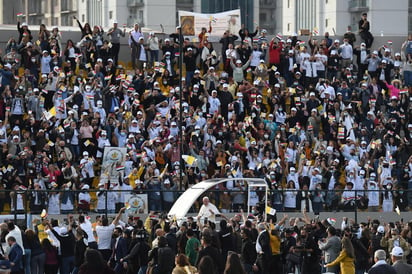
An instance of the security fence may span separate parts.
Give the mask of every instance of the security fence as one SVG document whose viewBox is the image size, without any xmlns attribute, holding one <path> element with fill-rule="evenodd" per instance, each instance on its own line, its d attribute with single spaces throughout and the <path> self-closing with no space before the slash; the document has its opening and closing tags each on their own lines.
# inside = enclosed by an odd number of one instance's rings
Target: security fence
<svg viewBox="0 0 412 274">
<path fill-rule="evenodd" d="M 342 211 L 355 213 L 363 211 L 368 212 L 406 212 L 412 205 L 412 191 L 408 190 L 317 190 L 269 189 L 268 194 L 268 204 L 264 205 L 264 192 L 258 189 L 250 192 L 250 198 L 247 191 L 242 189 L 222 190 L 212 188 L 199 198 L 192 206 L 190 213 L 197 213 L 202 203 L 202 198 L 207 195 L 210 200 L 223 213 L 234 213 L 242 211 L 255 215 L 264 214 L 268 208 L 274 209 L 278 212 L 298 212 L 305 208 L 306 212 L 311 212 L 317 215 L 321 212 L 333 212 Z M 17 216 L 30 214 L 37 215 L 46 214 L 50 215 L 83 213 L 84 214 L 96 213 L 104 215 L 115 213 L 122 207 L 126 207 L 128 215 L 147 214 L 154 211 L 168 213 L 175 200 L 185 191 L 158 189 L 132 190 L 100 190 L 96 189 L 84 190 L 44 190 L 21 189 L 17 190 L 0 190 L 0 211 L 5 214 Z"/>
</svg>

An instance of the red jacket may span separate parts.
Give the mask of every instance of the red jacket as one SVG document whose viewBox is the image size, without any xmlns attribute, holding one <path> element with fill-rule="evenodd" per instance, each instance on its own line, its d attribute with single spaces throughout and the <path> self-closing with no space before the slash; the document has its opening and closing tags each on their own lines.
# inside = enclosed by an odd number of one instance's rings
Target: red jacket
<svg viewBox="0 0 412 274">
<path fill-rule="evenodd" d="M 273 40 L 270 42 L 269 51 L 269 63 L 272 64 L 280 64 L 280 60 L 281 52 L 283 47 L 283 43 L 279 42 L 277 48 L 273 48 L 274 41 Z"/>
</svg>

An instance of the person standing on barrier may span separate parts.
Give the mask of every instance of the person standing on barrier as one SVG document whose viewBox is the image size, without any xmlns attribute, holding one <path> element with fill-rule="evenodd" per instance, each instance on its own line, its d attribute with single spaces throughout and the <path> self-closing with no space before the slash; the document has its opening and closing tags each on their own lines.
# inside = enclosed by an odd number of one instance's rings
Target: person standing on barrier
<svg viewBox="0 0 412 274">
<path fill-rule="evenodd" d="M 368 49 L 370 49 L 374 40 L 374 38 L 370 31 L 370 23 L 367 19 L 367 13 L 362 13 L 362 17 L 358 24 L 359 28 L 359 33 L 361 37 L 365 42 L 367 50 Z"/>
<path fill-rule="evenodd" d="M 124 31 L 123 31 L 118 28 L 118 22 L 119 21 L 115 20 L 113 22 L 113 27 L 109 29 L 109 30 L 106 35 L 110 37 L 110 41 L 112 45 L 112 55 L 115 66 L 119 65 L 118 64 L 118 57 L 120 49 L 120 37 L 125 37 L 125 28 Z"/>
<path fill-rule="evenodd" d="M 131 49 L 131 60 L 133 69 L 136 69 L 136 59 L 140 58 L 139 57 L 137 54 L 139 45 L 139 39 L 142 37 L 144 39 L 143 33 L 142 35 L 138 22 L 134 24 L 134 29 L 129 32 L 129 37 L 128 42 L 129 46 Z"/>
</svg>

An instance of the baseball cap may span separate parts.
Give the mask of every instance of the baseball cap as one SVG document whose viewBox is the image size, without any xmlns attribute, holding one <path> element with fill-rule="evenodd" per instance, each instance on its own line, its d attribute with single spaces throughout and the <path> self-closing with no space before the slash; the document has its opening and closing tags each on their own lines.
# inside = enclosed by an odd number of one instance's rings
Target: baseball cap
<svg viewBox="0 0 412 274">
<path fill-rule="evenodd" d="M 402 257 L 404 254 L 404 252 L 402 248 L 398 246 L 397 246 L 393 247 L 393 248 L 391 252 L 391 255 L 397 257 Z"/>
</svg>

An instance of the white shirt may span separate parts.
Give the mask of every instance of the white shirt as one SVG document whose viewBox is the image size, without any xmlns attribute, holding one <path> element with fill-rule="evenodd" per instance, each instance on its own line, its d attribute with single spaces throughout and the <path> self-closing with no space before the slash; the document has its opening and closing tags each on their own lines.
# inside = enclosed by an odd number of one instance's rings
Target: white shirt
<svg viewBox="0 0 412 274">
<path fill-rule="evenodd" d="M 115 226 L 113 223 L 108 226 L 99 226 L 101 225 L 96 226 L 96 233 L 98 237 L 98 249 L 100 250 L 104 250 L 111 249 L 111 243 L 113 231 L 115 227 Z"/>
<path fill-rule="evenodd" d="M 199 216 L 202 218 L 209 218 L 207 219 L 215 223 L 215 215 L 218 214 L 219 214 L 219 210 L 216 207 L 216 206 L 209 202 L 207 206 L 203 204 L 200 209 L 198 215 Z"/>
<path fill-rule="evenodd" d="M 348 43 L 349 44 L 344 44 L 340 46 L 341 57 L 344 59 L 348 59 L 352 60 L 353 58 L 353 51 L 352 46 Z"/>
<path fill-rule="evenodd" d="M 219 99 L 216 97 L 209 96 L 209 100 L 208 100 L 210 105 L 209 109 L 209 113 L 213 115 L 214 113 L 219 111 L 219 108 L 221 104 Z"/>
<path fill-rule="evenodd" d="M 82 229 L 87 233 L 88 237 L 88 243 L 95 242 L 96 240 L 94 236 L 93 231 L 92 225 L 88 219 L 86 218 L 84 223 L 81 223 L 80 225 L 81 229 Z"/>
<path fill-rule="evenodd" d="M 7 242 L 10 237 L 14 237 L 16 240 L 17 244 L 21 247 L 22 247 L 23 251 L 23 256 L 25 253 L 22 238 L 21 231 L 18 226 L 15 225 L 15 228 L 8 233 L 5 238 Z"/>
</svg>

